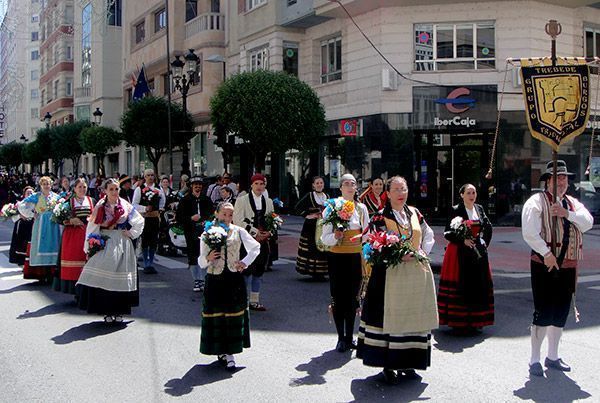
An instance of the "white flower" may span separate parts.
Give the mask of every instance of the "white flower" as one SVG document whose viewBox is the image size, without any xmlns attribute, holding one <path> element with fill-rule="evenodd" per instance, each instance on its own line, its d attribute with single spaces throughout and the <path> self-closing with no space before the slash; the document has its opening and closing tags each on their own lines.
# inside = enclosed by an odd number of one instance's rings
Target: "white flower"
<svg viewBox="0 0 600 403">
<path fill-rule="evenodd" d="M 214 234 L 215 235 L 227 236 L 227 232 L 222 227 L 218 226 L 212 226 L 207 232 L 212 235 Z"/>
<path fill-rule="evenodd" d="M 463 218 L 459 216 L 457 216 L 451 220 L 450 227 L 451 228 L 455 230 L 459 228 L 462 224 L 463 222 Z"/>
</svg>

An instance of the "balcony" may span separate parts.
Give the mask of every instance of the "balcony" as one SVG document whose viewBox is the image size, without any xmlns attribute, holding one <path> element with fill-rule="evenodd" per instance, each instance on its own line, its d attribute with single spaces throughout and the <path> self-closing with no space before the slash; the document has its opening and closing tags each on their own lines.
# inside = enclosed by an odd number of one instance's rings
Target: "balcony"
<svg viewBox="0 0 600 403">
<path fill-rule="evenodd" d="M 185 39 L 188 39 L 197 34 L 201 32 L 210 31 L 225 31 L 225 15 L 218 13 L 207 13 L 198 16 L 185 24 Z"/>
<path fill-rule="evenodd" d="M 309 1 L 299 1 L 292 5 L 286 5 L 285 2 L 280 2 L 278 12 L 278 25 L 288 27 L 305 29 L 322 23 L 332 18 L 329 17 L 316 15 L 316 13 L 313 0 Z"/>
<path fill-rule="evenodd" d="M 87 98 L 91 97 L 91 87 L 89 86 L 87 87 L 77 87 L 75 90 L 75 98 L 79 100 L 79 99 L 83 98 Z"/>
</svg>

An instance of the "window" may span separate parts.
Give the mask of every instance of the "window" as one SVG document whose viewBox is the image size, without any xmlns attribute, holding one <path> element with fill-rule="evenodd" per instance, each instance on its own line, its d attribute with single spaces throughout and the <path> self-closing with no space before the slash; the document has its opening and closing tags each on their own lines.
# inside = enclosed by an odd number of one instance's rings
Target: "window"
<svg viewBox="0 0 600 403">
<path fill-rule="evenodd" d="M 33 15 L 31 18 L 31 22 L 34 23 L 35 23 L 39 22 L 39 16 L 37 15 Z"/>
<path fill-rule="evenodd" d="M 72 6 L 67 5 L 65 8 L 64 15 L 63 24 L 68 25 L 73 25 L 74 21 L 74 7 Z"/>
<path fill-rule="evenodd" d="M 288 73 L 297 77 L 298 75 L 298 62 L 299 58 L 298 51 L 298 44 L 284 42 L 283 47 L 283 70 Z"/>
<path fill-rule="evenodd" d="M 31 39 L 32 43 L 34 41 L 38 41 L 39 39 L 39 35 L 38 31 L 33 31 L 35 32 L 31 32 Z"/>
<path fill-rule="evenodd" d="M 91 3 L 88 3 L 82 10 L 82 53 L 81 55 L 82 87 L 87 87 L 91 86 L 91 31 L 92 9 Z"/>
<path fill-rule="evenodd" d="M 267 0 L 247 0 L 247 10 L 251 10 L 267 2 Z"/>
<path fill-rule="evenodd" d="M 149 90 L 151 94 L 154 94 L 155 88 L 155 80 L 153 79 L 151 79 L 147 81 Z"/>
<path fill-rule="evenodd" d="M 30 113 L 30 118 L 33 119 L 37 119 L 39 116 L 39 109 L 37 108 L 31 108 Z"/>
<path fill-rule="evenodd" d="M 438 24 L 415 24 L 415 70 L 419 71 L 471 69 L 495 69 L 495 29 L 494 22 L 482 22 L 480 23 Z"/>
<path fill-rule="evenodd" d="M 38 60 L 39 58 L 39 51 L 37 50 L 35 50 L 31 52 L 31 60 Z"/>
<path fill-rule="evenodd" d="M 55 80 L 53 84 L 53 99 L 58 99 L 59 81 L 60 80 Z"/>
<path fill-rule="evenodd" d="M 249 64 L 250 71 L 255 71 L 260 69 L 267 70 L 269 69 L 269 56 L 268 47 L 262 47 L 264 48 L 257 49 L 250 52 L 250 57 Z"/>
<path fill-rule="evenodd" d="M 67 79 L 66 82 L 66 96 L 71 97 L 73 96 L 73 84 L 72 79 Z"/>
<path fill-rule="evenodd" d="M 589 57 L 591 58 L 595 57 L 600 56 L 600 28 L 594 28 L 586 27 L 585 32 L 584 51 L 585 57 Z M 591 67 L 590 69 L 592 73 L 597 73 L 599 67 Z"/>
<path fill-rule="evenodd" d="M 342 76 L 342 41 L 341 37 L 338 37 L 327 40 L 321 42 L 321 83 L 327 83 L 332 81 L 341 80 Z"/>
<path fill-rule="evenodd" d="M 220 13 L 220 0 L 211 0 L 211 12 L 214 13 Z"/>
<path fill-rule="evenodd" d="M 166 27 L 166 9 L 164 8 L 155 13 L 154 16 L 154 24 L 155 28 L 154 32 L 158 32 Z"/>
<path fill-rule="evenodd" d="M 122 6 L 121 4 L 122 0 L 108 0 L 107 15 L 107 24 L 113 26 L 122 26 Z"/>
<path fill-rule="evenodd" d="M 30 75 L 31 73 L 31 80 L 34 81 L 39 79 L 39 71 L 37 70 L 31 70 Z"/>
<path fill-rule="evenodd" d="M 145 23 L 143 20 L 142 22 L 135 25 L 135 44 L 140 43 L 144 41 L 145 37 Z"/>
<path fill-rule="evenodd" d="M 73 51 L 72 46 L 68 45 L 66 48 L 66 59 L 70 61 L 74 60 L 73 59 Z"/>
<path fill-rule="evenodd" d="M 197 17 L 197 0 L 186 0 L 186 19 L 185 21 L 187 22 Z"/>
<path fill-rule="evenodd" d="M 31 89 L 30 95 L 31 99 L 35 99 L 39 98 L 39 90 L 37 89 Z"/>
</svg>

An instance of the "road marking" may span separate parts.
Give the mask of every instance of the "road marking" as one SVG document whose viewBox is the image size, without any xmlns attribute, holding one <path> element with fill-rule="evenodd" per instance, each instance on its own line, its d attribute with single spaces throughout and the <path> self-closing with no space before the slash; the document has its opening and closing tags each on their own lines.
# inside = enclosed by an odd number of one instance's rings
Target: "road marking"
<svg viewBox="0 0 600 403">
<path fill-rule="evenodd" d="M 283 265 L 290 264 L 294 264 L 297 262 L 294 260 L 292 260 L 284 258 L 279 258 L 278 260 L 273 262 L 273 265 Z"/>
<path fill-rule="evenodd" d="M 527 292 L 531 292 L 531 289 L 529 288 L 525 288 L 527 289 L 495 289 L 494 292 L 495 295 L 505 294 L 518 293 Z"/>
<path fill-rule="evenodd" d="M 169 269 L 187 269 L 188 267 L 187 263 L 183 262 L 177 260 L 162 256 L 156 256 L 155 258 L 155 262 L 156 264 Z"/>
<path fill-rule="evenodd" d="M 590 286 L 592 287 L 588 287 L 588 289 L 599 290 L 600 290 L 600 286 Z"/>
<path fill-rule="evenodd" d="M 528 278 L 530 277 L 530 273 L 495 273 L 493 275 L 496 277 L 517 278 Z"/>
</svg>

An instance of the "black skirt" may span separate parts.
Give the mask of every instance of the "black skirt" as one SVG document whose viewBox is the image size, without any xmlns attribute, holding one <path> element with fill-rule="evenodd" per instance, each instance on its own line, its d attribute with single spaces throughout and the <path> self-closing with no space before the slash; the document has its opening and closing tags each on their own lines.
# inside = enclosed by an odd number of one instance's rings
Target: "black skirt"
<svg viewBox="0 0 600 403">
<path fill-rule="evenodd" d="M 28 242 L 30 242 L 32 234 L 33 220 L 24 220 L 20 219 L 15 224 L 13 230 L 9 254 L 9 262 L 15 264 L 22 265 L 24 264 L 26 255 Z"/>
<path fill-rule="evenodd" d="M 297 254 L 296 271 L 301 274 L 314 276 L 321 275 L 327 275 L 328 271 L 327 254 L 318 250 L 316 246 L 315 237 L 316 225 L 317 219 L 306 219 L 304 222 L 299 241 L 299 245 Z"/>
</svg>

